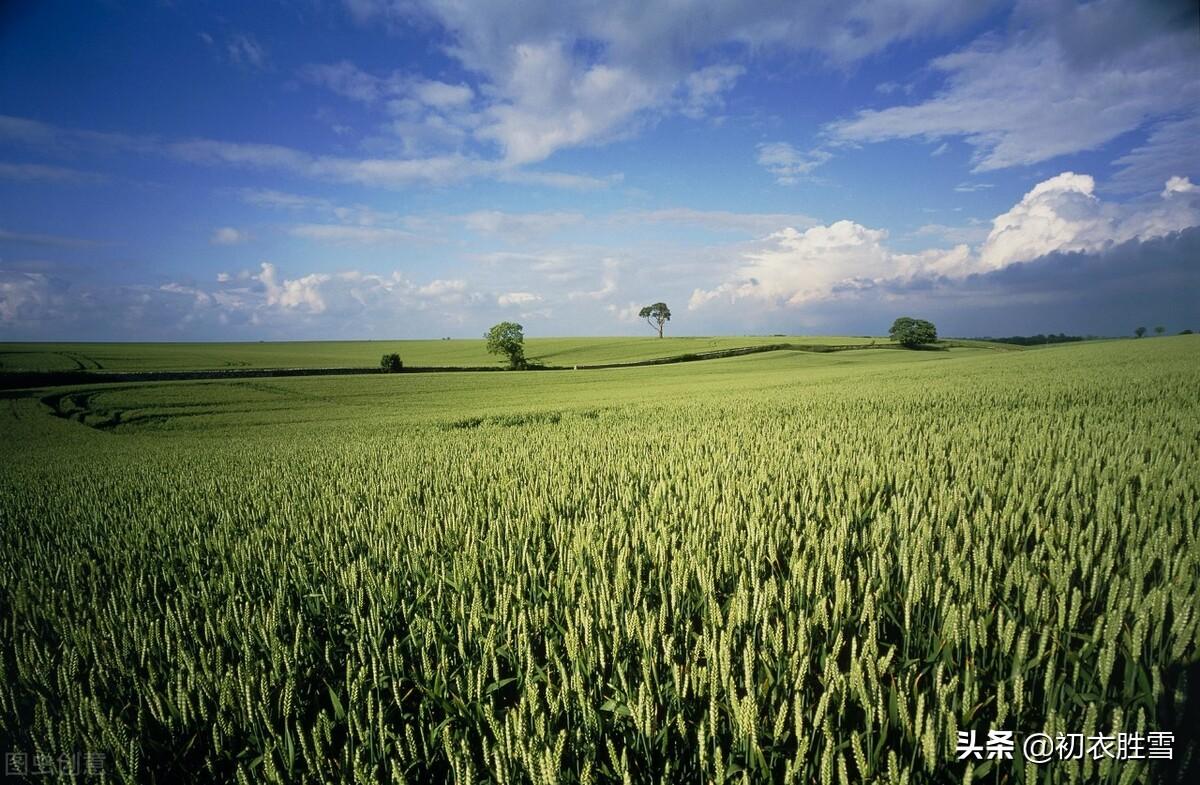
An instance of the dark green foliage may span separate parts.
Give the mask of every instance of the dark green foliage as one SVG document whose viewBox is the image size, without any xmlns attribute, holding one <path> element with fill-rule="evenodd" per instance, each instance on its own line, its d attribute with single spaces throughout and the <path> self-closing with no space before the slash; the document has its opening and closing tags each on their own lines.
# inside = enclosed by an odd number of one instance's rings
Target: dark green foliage
<svg viewBox="0 0 1200 785">
<path fill-rule="evenodd" d="M 402 370 L 403 364 L 399 354 L 395 353 L 383 354 L 380 362 L 380 366 L 385 372 L 394 373 Z"/>
<path fill-rule="evenodd" d="M 1135 337 L 1140 338 L 1144 336 L 1146 332 L 1146 328 L 1144 326 L 1140 326 L 1135 329 Z"/>
<path fill-rule="evenodd" d="M 1084 336 L 1061 334 L 1040 334 L 1025 336 L 993 337 L 985 337 L 971 340 L 979 340 L 1025 346 L 1029 346 L 1066 343 L 1095 339 L 1098 336 Z"/>
<path fill-rule="evenodd" d="M 522 369 L 526 367 L 523 343 L 524 343 L 523 328 L 520 324 L 506 321 L 494 325 L 484 336 L 487 343 L 487 351 L 492 354 L 504 355 L 508 358 L 510 369 Z"/>
<path fill-rule="evenodd" d="M 934 324 L 925 320 L 908 317 L 900 317 L 895 320 L 889 332 L 891 339 L 906 347 L 914 347 L 937 342 L 937 333 Z"/>
<path fill-rule="evenodd" d="M 639 312 L 639 316 L 646 319 L 650 325 L 658 331 L 659 338 L 663 338 L 663 327 L 665 323 L 671 319 L 671 313 L 669 308 L 664 302 L 659 302 L 648 306 L 643 307 Z"/>
</svg>

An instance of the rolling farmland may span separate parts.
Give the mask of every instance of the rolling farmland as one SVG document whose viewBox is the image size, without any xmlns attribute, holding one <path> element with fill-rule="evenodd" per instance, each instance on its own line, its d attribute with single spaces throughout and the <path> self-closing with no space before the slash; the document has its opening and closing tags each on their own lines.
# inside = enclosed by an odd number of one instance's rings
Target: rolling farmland
<svg viewBox="0 0 1200 785">
<path fill-rule="evenodd" d="M 397 352 L 409 366 L 503 366 L 503 359 L 487 353 L 483 340 L 444 340 L 348 341 L 205 343 L 0 343 L 0 371 L 54 371 L 87 370 L 130 371 L 212 370 L 251 368 L 376 367 L 383 352 Z M 808 345 L 866 345 L 877 339 L 857 337 L 804 336 L 741 337 L 613 338 L 530 338 L 526 343 L 526 353 L 531 362 L 564 366 L 580 364 L 630 363 L 673 356 L 787 342 Z"/>
<path fill-rule="evenodd" d="M 1193 763 L 1200 597 L 1200 338 L 1181 337 L 1005 351 L 966 347 L 940 351 L 778 352 L 670 366 L 546 373 L 466 373 L 119 384 L 5 393 L 0 470 L 0 635 L 0 737 L 53 756 L 74 750 L 103 754 L 111 782 L 339 782 L 1170 782 Z M 995 728 L 1045 734 L 1174 731 L 1174 760 L 1025 760 L 956 760 L 957 732 Z M 227 363 L 358 364 L 334 344 L 299 346 L 282 360 L 276 345 L 196 345 L 194 351 L 91 345 L 47 347 L 45 357 L 83 356 L 107 368 L 218 368 Z M 529 358 L 563 366 L 749 345 L 733 339 L 647 339 L 620 346 L 597 339 L 529 340 Z M 405 363 L 491 364 L 480 342 L 400 342 Z M 394 343 L 355 347 L 367 365 Z M 0 349 L 6 369 L 19 362 L 12 345 Z"/>
</svg>

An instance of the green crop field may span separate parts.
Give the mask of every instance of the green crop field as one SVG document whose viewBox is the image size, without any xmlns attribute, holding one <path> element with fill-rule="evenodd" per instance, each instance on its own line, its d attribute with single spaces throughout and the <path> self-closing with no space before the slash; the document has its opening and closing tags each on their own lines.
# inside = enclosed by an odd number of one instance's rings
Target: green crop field
<svg viewBox="0 0 1200 785">
<path fill-rule="evenodd" d="M 205 370 L 249 368 L 375 367 L 384 353 L 397 352 L 408 366 L 503 366 L 503 359 L 487 353 L 484 340 L 445 340 L 341 341 L 228 343 L 0 343 L 0 371 L 106 370 L 111 371 Z M 526 341 L 526 355 L 531 362 L 558 365 L 626 363 L 680 355 L 771 344 L 792 343 L 807 345 L 861 345 L 890 342 L 885 338 L 750 336 L 746 337 L 608 338 L 531 338 Z"/>
<path fill-rule="evenodd" d="M 6 392 L 0 402 L 0 738 L 54 757 L 77 749 L 104 755 L 111 782 L 578 782 L 1061 783 L 1191 781 L 1200 639 L 1200 337 L 1187 336 L 999 352 L 982 346 L 936 351 L 777 352 L 669 366 L 531 373 L 469 373 L 135 383 Z M 17 355 L 35 345 L 0 346 L 4 367 L 141 369 L 375 364 L 383 351 L 399 350 L 407 364 L 492 364 L 480 341 L 335 344 L 44 345 L 35 361 Z M 529 358 L 555 365 L 615 362 L 786 339 L 530 339 Z M 1173 760 L 1025 760 L 1021 735 L 1174 732 Z M 958 731 L 1015 730 L 1014 759 L 956 761 Z"/>
</svg>

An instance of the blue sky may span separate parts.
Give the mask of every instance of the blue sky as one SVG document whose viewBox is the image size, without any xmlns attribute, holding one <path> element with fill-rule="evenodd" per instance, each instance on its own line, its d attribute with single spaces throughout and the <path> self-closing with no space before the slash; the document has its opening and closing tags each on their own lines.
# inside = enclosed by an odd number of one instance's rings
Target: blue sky
<svg viewBox="0 0 1200 785">
<path fill-rule="evenodd" d="M 651 334 L 636 310 L 660 299 L 671 305 L 674 334 L 813 333 L 881 334 L 899 314 L 932 317 L 944 334 L 1127 333 L 1138 324 L 1200 329 L 1200 38 L 1195 3 L 1180 2 L 727 2 L 471 2 L 444 0 L 243 3 L 47 2 L 6 3 L 0 11 L 0 340 L 152 340 L 473 337 L 503 318 L 522 322 L 528 335 Z"/>
</svg>

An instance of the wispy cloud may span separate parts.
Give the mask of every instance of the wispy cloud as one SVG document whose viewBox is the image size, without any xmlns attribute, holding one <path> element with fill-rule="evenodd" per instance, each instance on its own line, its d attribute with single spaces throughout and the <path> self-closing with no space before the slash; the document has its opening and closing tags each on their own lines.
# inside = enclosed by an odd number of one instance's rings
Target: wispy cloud
<svg viewBox="0 0 1200 785">
<path fill-rule="evenodd" d="M 832 153 L 822 148 L 813 148 L 807 151 L 802 151 L 785 142 L 762 143 L 758 147 L 757 162 L 769 171 L 780 185 L 792 185 L 809 176 L 812 171 L 832 158 Z"/>
<path fill-rule="evenodd" d="M 246 242 L 249 238 L 249 234 L 243 230 L 239 230 L 233 227 L 221 227 L 214 230 L 210 238 L 210 243 L 216 245 L 234 245 Z"/>
<path fill-rule="evenodd" d="M 1195 79 L 1194 9 L 1180 17 L 1178 9 L 1168 4 L 1095 3 L 1019 4 L 1006 37 L 987 34 L 963 49 L 933 60 L 932 69 L 945 78 L 945 86 L 933 96 L 917 103 L 878 110 L 864 110 L 827 128 L 835 138 L 858 143 L 917 137 L 935 141 L 959 136 L 975 149 L 975 171 L 989 171 L 1041 162 L 1062 155 L 1093 149 L 1143 125 L 1145 120 L 1190 110 L 1200 103 L 1200 82 Z"/>
<path fill-rule="evenodd" d="M 65 129 L 36 121 L 0 115 L 0 139 L 69 155 L 80 150 L 103 148 L 109 150 L 161 156 L 197 165 L 222 166 L 291 173 L 318 181 L 352 183 L 383 188 L 400 188 L 415 184 L 445 184 L 480 178 L 527 183 L 556 188 L 586 189 L 605 188 L 621 180 L 619 175 L 602 178 L 567 173 L 525 170 L 504 161 L 488 160 L 457 153 L 415 158 L 357 158 L 345 156 L 319 155 L 277 144 L 234 142 L 210 139 L 162 140 L 154 137 Z"/>
<path fill-rule="evenodd" d="M 289 232 L 295 236 L 316 241 L 337 244 L 382 245 L 412 240 L 413 234 L 399 229 L 382 227 L 336 224 L 301 224 L 290 228 Z"/>
<path fill-rule="evenodd" d="M 226 44 L 225 51 L 230 61 L 238 65 L 261 70 L 268 67 L 268 56 L 265 48 L 252 34 L 240 32 L 232 35 Z"/>
<path fill-rule="evenodd" d="M 30 163 L 12 163 L 0 162 L 0 179 L 67 184 L 86 184 L 103 182 L 106 178 L 100 174 L 71 168 Z"/>
<path fill-rule="evenodd" d="M 49 234 L 15 232 L 0 228 L 0 242 L 27 245 L 80 249 L 101 247 L 112 243 L 104 241 Z"/>
<path fill-rule="evenodd" d="M 345 7 L 359 24 L 389 24 L 395 27 L 432 22 L 450 33 L 445 51 L 485 84 L 476 94 L 483 100 L 466 121 L 454 121 L 477 141 L 493 143 L 505 164 L 520 165 L 543 161 L 562 149 L 598 144 L 631 135 L 660 118 L 677 114 L 696 119 L 717 115 L 747 67 L 738 61 L 766 51 L 815 51 L 830 62 L 845 66 L 882 50 L 897 41 L 955 31 L 988 11 L 990 3 L 965 4 L 939 0 L 907 6 L 900 12 L 865 12 L 849 4 L 828 2 L 806 14 L 768 0 L 707 4 L 702 13 L 687 4 L 657 8 L 651 24 L 640 1 L 620 0 L 600 7 L 574 3 L 543 2 L 491 5 L 444 3 L 393 3 L 382 0 L 346 0 Z M 364 79 L 342 63 L 318 76 L 330 87 L 358 100 L 375 101 L 398 79 L 395 75 Z M 729 55 L 711 63 L 713 51 Z M 706 53 L 710 62 L 696 67 Z"/>
</svg>

